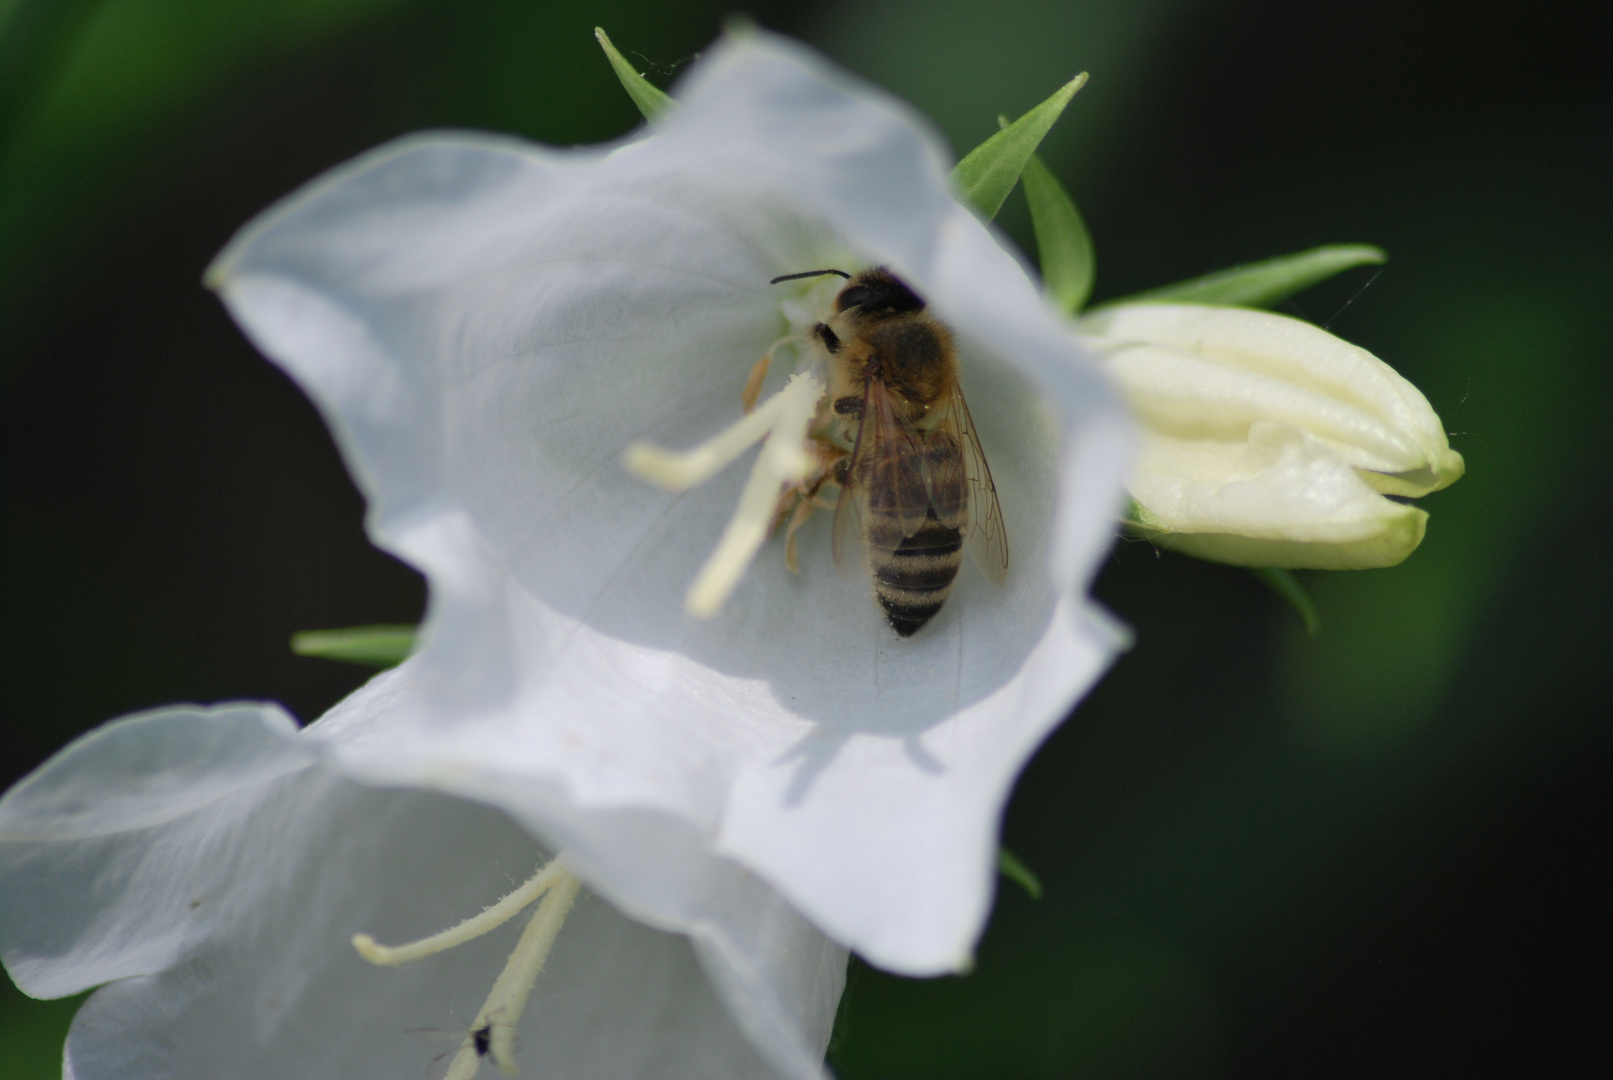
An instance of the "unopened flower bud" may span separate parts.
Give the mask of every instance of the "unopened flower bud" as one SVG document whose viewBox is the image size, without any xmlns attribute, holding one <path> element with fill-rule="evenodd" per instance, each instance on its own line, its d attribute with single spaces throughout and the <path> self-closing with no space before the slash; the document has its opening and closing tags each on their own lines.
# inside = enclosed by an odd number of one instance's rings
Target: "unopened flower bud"
<svg viewBox="0 0 1613 1080">
<path fill-rule="evenodd" d="M 1160 546 L 1225 564 L 1285 568 L 1362 569 L 1395 565 L 1414 551 L 1424 535 L 1427 513 L 1396 498 L 1421 496 L 1449 485 L 1465 471 L 1462 456 L 1450 448 L 1438 415 L 1415 387 L 1378 358 L 1308 323 L 1262 311 L 1190 305 L 1138 304 L 1099 310 L 1078 324 L 1098 350 L 1144 430 L 1141 452 L 1128 486 L 1134 501 L 1132 529 Z"/>
</svg>

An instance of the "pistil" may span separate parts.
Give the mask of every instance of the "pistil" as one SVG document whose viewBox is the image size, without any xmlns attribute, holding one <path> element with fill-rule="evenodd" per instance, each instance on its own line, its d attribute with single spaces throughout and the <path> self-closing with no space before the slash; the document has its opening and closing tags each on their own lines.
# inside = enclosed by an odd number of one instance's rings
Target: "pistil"
<svg viewBox="0 0 1613 1080">
<path fill-rule="evenodd" d="M 582 883 L 563 868 L 532 916 L 472 1025 L 472 1032 L 490 1029 L 486 1053 L 505 1075 L 515 1075 L 514 1046 L 515 1029 L 531 992 L 563 923 L 574 903 Z M 477 1070 L 481 1053 L 472 1035 L 460 1048 L 443 1080 L 470 1080 Z M 491 1023 L 495 1015 L 500 1022 Z"/>
<path fill-rule="evenodd" d="M 379 966 L 396 966 L 443 952 L 482 935 L 506 923 L 542 897 L 445 1074 L 445 1080 L 468 1080 L 475 1075 L 482 1056 L 488 1056 L 505 1075 L 515 1075 L 514 1044 L 516 1026 L 562 925 L 582 886 L 557 857 L 538 870 L 533 877 L 490 907 L 444 931 L 412 943 L 393 947 L 379 945 L 370 934 L 355 934 L 351 942 L 362 958 Z"/>
</svg>

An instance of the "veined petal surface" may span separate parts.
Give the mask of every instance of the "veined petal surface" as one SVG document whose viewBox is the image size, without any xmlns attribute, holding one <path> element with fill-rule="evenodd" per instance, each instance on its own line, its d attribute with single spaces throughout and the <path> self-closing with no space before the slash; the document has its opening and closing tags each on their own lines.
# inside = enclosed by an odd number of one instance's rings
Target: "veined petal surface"
<svg viewBox="0 0 1613 1080">
<path fill-rule="evenodd" d="M 208 710 L 176 707 L 110 723 L 70 746 L 0 801 L 0 949 L 18 986 L 37 996 L 58 996 L 106 983 L 77 1014 L 67 1043 L 64 1075 L 79 1080 L 121 1080 L 128 1077 L 383 1080 L 420 1075 L 443 1049 L 415 1035 L 470 1020 L 519 931 L 520 919 L 453 950 L 394 969 L 371 966 L 346 944 L 357 930 L 398 942 L 436 931 L 494 901 L 548 856 L 528 832 L 491 807 L 418 789 L 380 788 L 354 782 L 328 761 L 328 749 L 273 706 L 241 705 Z M 845 952 L 808 926 L 778 897 L 757 889 L 747 926 L 752 953 L 793 956 L 778 978 L 745 987 L 788 1031 L 759 1039 L 755 1018 L 736 1017 L 701 968 L 713 967 L 683 936 L 653 931 L 586 893 L 564 925 L 518 1034 L 520 1076 L 557 1078 L 655 1076 L 729 1080 L 816 1079 L 843 981 Z"/>
<path fill-rule="evenodd" d="M 748 889 L 771 887 L 832 937 L 892 970 L 926 975 L 965 967 L 990 905 L 999 814 L 1022 762 L 1106 667 L 1121 637 L 1083 593 L 1110 539 L 1132 441 L 1123 406 L 999 240 L 951 197 L 941 144 L 908 109 L 777 38 L 749 33 L 716 46 L 678 90 L 679 107 L 653 134 L 608 150 L 553 150 L 491 135 L 445 134 L 405 138 L 312 183 L 242 231 L 209 275 L 253 341 L 300 382 L 323 411 L 370 505 L 370 535 L 429 576 L 432 602 L 421 652 L 310 729 L 352 774 L 374 782 L 424 786 L 495 804 L 574 859 L 587 881 L 637 920 L 691 934 L 745 1024 L 745 983 L 779 963 L 750 944 Z M 947 607 L 915 638 L 900 641 L 883 622 L 864 581 L 846 582 L 832 569 L 822 516 L 803 530 L 801 575 L 786 572 L 780 543 L 768 546 L 718 618 L 699 622 L 684 614 L 682 594 L 721 531 L 745 477 L 740 467 L 678 496 L 648 488 L 619 464 L 630 442 L 690 446 L 733 422 L 748 369 L 789 328 L 782 304 L 803 298 L 811 283 L 767 284 L 782 273 L 889 265 L 955 329 L 963 351 L 963 386 L 999 491 L 1014 563 L 1002 588 L 966 564 Z"/>
</svg>

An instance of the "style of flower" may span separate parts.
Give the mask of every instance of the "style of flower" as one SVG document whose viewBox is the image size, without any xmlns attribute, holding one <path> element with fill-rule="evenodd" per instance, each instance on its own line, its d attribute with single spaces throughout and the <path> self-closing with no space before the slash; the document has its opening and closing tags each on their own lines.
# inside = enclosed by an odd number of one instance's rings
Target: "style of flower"
<svg viewBox="0 0 1613 1080">
<path fill-rule="evenodd" d="M 1425 495 L 1451 484 L 1464 473 L 1463 458 L 1450 446 L 1438 416 L 1414 386 L 1373 355 L 1299 319 L 1241 308 L 1174 304 L 1127 304 L 1095 311 L 1077 324 L 1131 405 L 1144 431 L 1141 450 L 1127 486 L 1134 500 L 1131 528 L 1157 545 L 1218 562 L 1257 567 L 1351 569 L 1391 566 L 1405 559 L 1423 539 L 1428 513 L 1398 499 Z"/>
<path fill-rule="evenodd" d="M 19 788 L 0 815 L 9 963 L 30 993 L 62 994 L 107 980 L 76 1027 L 68 1055 L 79 1078 L 139 1075 L 246 1053 L 260 1075 L 398 1075 L 382 1042 L 447 993 L 425 967 L 449 963 L 454 1002 L 485 1002 L 469 1016 L 454 1069 L 509 1063 L 513 1023 L 542 964 L 557 1026 L 521 1027 L 522 1062 L 576 1054 L 597 1075 L 630 1075 L 686 1007 L 699 1015 L 676 1051 L 692 1076 L 750 1076 L 761 1069 L 734 1030 L 781 1076 L 817 1075 L 848 946 L 888 970 L 925 975 L 966 968 L 993 895 L 997 826 L 1010 784 L 1028 755 L 1103 671 L 1123 638 L 1084 593 L 1111 538 L 1132 438 L 1123 403 L 994 235 L 952 197 L 941 145 L 907 109 L 781 40 L 751 32 L 723 42 L 694 68 L 656 132 L 611 148 L 557 151 L 491 135 L 441 134 L 400 139 L 314 182 L 245 228 L 208 276 L 253 341 L 302 385 L 323 412 L 368 503 L 374 542 L 425 572 L 432 595 L 419 651 L 300 734 L 262 708 L 140 717 L 92 734 Z M 740 393 L 758 358 L 820 315 L 824 285 L 768 282 L 795 271 L 881 266 L 900 276 L 957 335 L 968 402 L 995 479 L 1014 559 L 1000 587 L 966 566 L 945 608 L 914 638 L 897 639 L 861 582 L 833 571 L 822 514 L 799 533 L 799 575 L 775 552 L 718 540 L 756 521 L 740 470 L 706 470 L 681 494 L 649 487 L 622 464 L 629 445 L 696 446 L 731 428 L 768 441 L 757 460 L 771 483 L 790 473 L 811 372 L 775 363 L 754 433 L 741 420 Z M 501 914 L 539 905 L 488 995 L 490 915 L 396 951 L 376 944 L 439 929 L 489 901 L 541 861 L 540 848 L 561 858 L 496 905 Z M 684 594 L 716 549 L 719 586 L 692 617 Z M 644 927 L 688 936 L 714 993 L 691 989 L 692 954 Z M 639 947 L 658 965 L 641 991 L 621 988 Z M 578 881 L 590 890 L 557 938 Z"/>
</svg>

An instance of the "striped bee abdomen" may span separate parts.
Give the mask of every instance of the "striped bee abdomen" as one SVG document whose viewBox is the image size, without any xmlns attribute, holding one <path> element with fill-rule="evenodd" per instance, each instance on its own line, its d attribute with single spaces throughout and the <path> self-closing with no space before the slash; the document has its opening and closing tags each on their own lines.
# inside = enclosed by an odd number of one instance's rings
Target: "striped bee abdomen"
<svg viewBox="0 0 1613 1080">
<path fill-rule="evenodd" d="M 961 530 L 938 521 L 933 506 L 916 533 L 899 540 L 893 547 L 877 543 L 882 529 L 870 528 L 869 556 L 875 595 L 890 625 L 903 637 L 912 635 L 934 616 L 944 604 L 961 565 L 963 540 Z"/>
<path fill-rule="evenodd" d="M 916 632 L 943 607 L 961 565 L 963 541 L 961 528 L 967 512 L 967 482 L 958 441 L 946 432 L 933 432 L 915 439 L 908 453 L 888 459 L 866 487 L 867 545 L 875 595 L 891 626 L 904 638 Z M 925 507 L 922 518 L 917 515 L 918 507 Z"/>
</svg>

